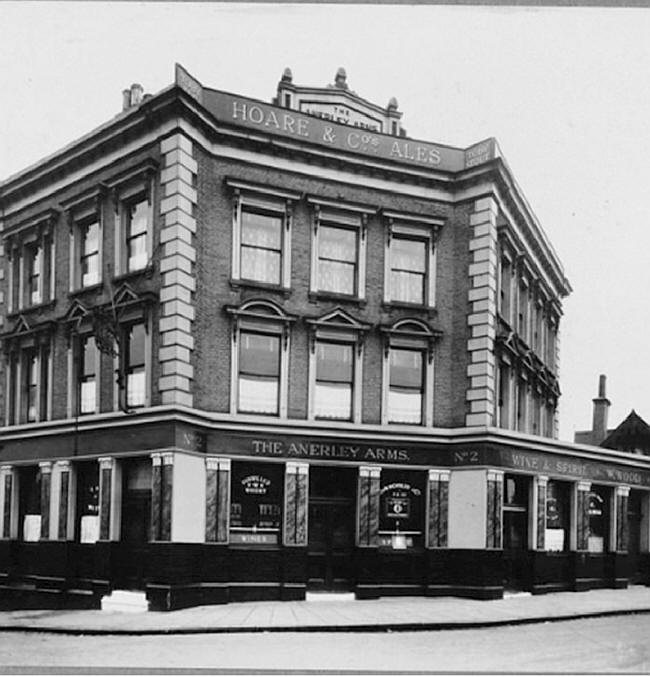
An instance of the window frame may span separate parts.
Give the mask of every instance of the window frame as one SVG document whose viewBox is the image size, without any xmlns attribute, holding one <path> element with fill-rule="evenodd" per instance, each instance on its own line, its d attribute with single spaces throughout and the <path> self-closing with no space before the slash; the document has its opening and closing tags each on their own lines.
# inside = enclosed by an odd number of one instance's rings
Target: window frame
<svg viewBox="0 0 650 677">
<path fill-rule="evenodd" d="M 230 412 L 237 415 L 272 417 L 283 419 L 287 417 L 288 405 L 288 387 L 290 343 L 290 325 L 296 320 L 295 316 L 286 313 L 274 303 L 265 299 L 252 299 L 239 306 L 226 306 L 224 311 L 232 317 L 231 349 L 230 400 Z M 242 331 L 266 335 L 279 336 L 279 374 L 278 397 L 278 414 L 271 414 L 248 412 L 239 412 L 240 339 Z"/>
<path fill-rule="evenodd" d="M 226 177 L 225 183 L 232 193 L 232 219 L 231 284 L 278 289 L 288 292 L 291 288 L 291 265 L 293 213 L 293 205 L 302 197 L 297 193 L 283 190 Z M 279 217 L 281 222 L 280 278 L 279 283 L 273 283 L 241 277 L 242 229 L 242 211 L 247 210 Z"/>
<path fill-rule="evenodd" d="M 344 422 L 360 423 L 362 419 L 363 368 L 365 336 L 371 325 L 359 321 L 338 307 L 333 311 L 317 319 L 306 319 L 310 328 L 309 375 L 308 411 L 308 419 L 324 422 L 330 421 L 339 423 Z M 316 413 L 317 359 L 316 349 L 319 342 L 335 344 L 351 345 L 353 358 L 351 392 L 351 410 L 349 418 L 320 417 Z"/>
<path fill-rule="evenodd" d="M 386 235 L 384 257 L 384 304 L 392 306 L 435 308 L 436 304 L 437 252 L 439 235 L 444 223 L 443 219 L 383 210 L 383 214 L 386 224 Z M 394 239 L 421 241 L 425 243 L 425 269 L 422 302 L 412 302 L 392 299 L 392 277 L 393 265 L 392 244 Z"/>
<path fill-rule="evenodd" d="M 95 339 L 94 333 L 88 328 L 72 332 L 70 338 L 70 346 L 68 352 L 68 381 L 69 385 L 68 392 L 68 417 L 77 416 L 85 416 L 99 413 L 100 409 L 101 377 L 101 354 L 96 344 L 93 351 L 95 388 L 95 405 L 92 411 L 83 412 L 81 405 L 81 364 L 82 346 L 84 342 L 91 338 Z"/>
<path fill-rule="evenodd" d="M 306 200 L 312 207 L 311 266 L 310 271 L 310 295 L 318 297 L 342 299 L 347 299 L 360 302 L 366 301 L 367 236 L 368 217 L 376 213 L 378 209 L 342 202 L 329 200 L 310 195 Z M 322 258 L 320 253 L 321 235 L 323 227 L 352 231 L 356 233 L 356 246 L 353 282 L 353 291 L 350 293 L 327 290 L 320 287 L 320 272 Z"/>
<path fill-rule="evenodd" d="M 73 293 L 80 292 L 99 286 L 103 283 L 103 234 L 104 230 L 103 205 L 103 191 L 97 191 L 93 196 L 89 197 L 70 207 L 68 213 L 70 236 L 69 292 Z M 83 233 L 85 229 L 96 222 L 98 228 L 97 261 L 98 279 L 94 282 L 83 285 L 83 269 L 82 261 L 90 255 L 83 255 Z"/>
<path fill-rule="evenodd" d="M 421 320 L 410 318 L 406 318 L 396 322 L 390 327 L 380 327 L 384 340 L 384 346 L 382 366 L 382 397 L 381 420 L 382 425 L 403 425 L 411 427 L 429 427 L 433 426 L 435 344 L 442 334 L 439 330 L 434 330 Z M 421 422 L 417 424 L 390 421 L 389 408 L 390 370 L 390 355 L 393 348 L 419 351 L 423 352 L 423 366 L 422 405 Z"/>
</svg>

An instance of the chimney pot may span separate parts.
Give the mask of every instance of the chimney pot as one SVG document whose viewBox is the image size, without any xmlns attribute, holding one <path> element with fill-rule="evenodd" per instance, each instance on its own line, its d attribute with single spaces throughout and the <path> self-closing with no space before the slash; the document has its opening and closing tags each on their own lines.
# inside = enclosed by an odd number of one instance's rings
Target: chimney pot
<svg viewBox="0 0 650 677">
<path fill-rule="evenodd" d="M 123 111 L 124 111 L 128 110 L 131 106 L 131 90 L 129 89 L 124 89 L 122 93 L 123 97 Z"/>
<path fill-rule="evenodd" d="M 137 106 L 142 102 L 143 92 L 143 86 L 137 83 L 131 84 L 131 106 Z"/>
</svg>

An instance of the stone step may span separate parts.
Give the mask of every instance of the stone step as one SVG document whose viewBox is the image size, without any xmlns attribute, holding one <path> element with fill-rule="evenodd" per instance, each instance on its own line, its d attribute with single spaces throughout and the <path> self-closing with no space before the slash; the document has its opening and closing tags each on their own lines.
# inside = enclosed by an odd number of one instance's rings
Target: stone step
<svg viewBox="0 0 650 677">
<path fill-rule="evenodd" d="M 148 611 L 148 603 L 146 597 L 145 592 L 141 591 L 125 590 L 113 590 L 111 594 L 102 597 L 101 604 L 102 611 L 113 611 L 139 613 Z"/>
<path fill-rule="evenodd" d="M 318 591 L 307 591 L 305 598 L 307 602 L 334 602 L 353 601 L 355 600 L 355 596 L 354 592 Z"/>
</svg>

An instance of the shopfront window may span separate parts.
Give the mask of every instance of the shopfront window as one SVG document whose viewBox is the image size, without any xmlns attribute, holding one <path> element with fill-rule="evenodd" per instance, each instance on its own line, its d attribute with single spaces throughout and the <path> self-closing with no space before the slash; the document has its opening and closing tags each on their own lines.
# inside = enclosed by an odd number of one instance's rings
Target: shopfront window
<svg viewBox="0 0 650 677">
<path fill-rule="evenodd" d="M 381 474 L 380 485 L 379 545 L 398 550 L 406 550 L 423 545 L 426 485 L 426 476 L 424 472 L 384 469 Z"/>
<path fill-rule="evenodd" d="M 75 531 L 76 540 L 82 543 L 95 543 L 99 538 L 99 464 L 96 461 L 78 464 L 76 468 L 77 476 Z"/>
<path fill-rule="evenodd" d="M 277 464 L 240 462 L 232 464 L 232 475 L 230 521 L 230 543 L 237 544 L 275 545 L 280 542 L 282 514 L 284 475 L 284 466 Z"/>
<path fill-rule="evenodd" d="M 569 547 L 570 528 L 571 488 L 570 483 L 553 480 L 548 481 L 546 493 L 546 514 L 545 547 L 547 551 L 567 551 Z"/>
<path fill-rule="evenodd" d="M 609 546 L 609 523 L 610 510 L 611 488 L 594 485 L 588 495 L 588 522 L 589 526 L 588 539 L 588 551 L 594 553 L 601 553 L 606 552 Z"/>
<path fill-rule="evenodd" d="M 530 486 L 530 478 L 526 476 L 505 474 L 504 479 L 503 528 L 503 549 L 511 549 L 524 550 L 528 548 L 528 513 Z"/>
</svg>

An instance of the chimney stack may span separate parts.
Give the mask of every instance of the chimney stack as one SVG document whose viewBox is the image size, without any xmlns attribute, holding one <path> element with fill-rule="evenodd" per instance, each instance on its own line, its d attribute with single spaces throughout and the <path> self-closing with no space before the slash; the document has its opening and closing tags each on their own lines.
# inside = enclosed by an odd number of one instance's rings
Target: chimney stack
<svg viewBox="0 0 650 677">
<path fill-rule="evenodd" d="M 122 110 L 126 111 L 133 107 L 140 105 L 149 95 L 144 95 L 144 91 L 142 85 L 135 83 L 128 89 L 124 89 L 122 93 L 123 97 L 123 106 Z"/>
<path fill-rule="evenodd" d="M 599 378 L 598 397 L 593 399 L 593 415 L 592 430 L 593 444 L 598 445 L 605 440 L 607 436 L 608 412 L 611 403 L 606 396 L 606 376 L 601 374 Z"/>
</svg>

